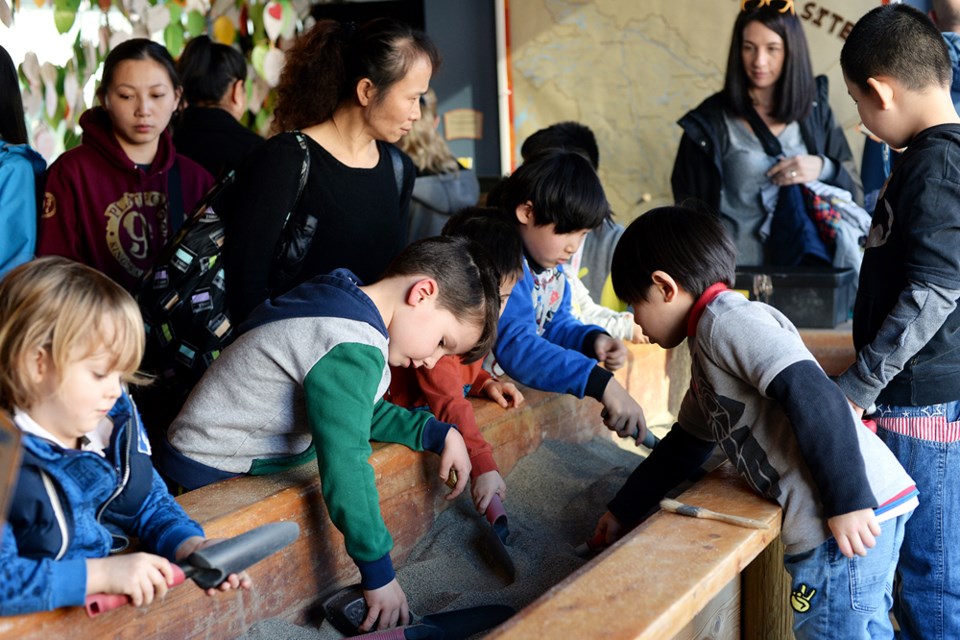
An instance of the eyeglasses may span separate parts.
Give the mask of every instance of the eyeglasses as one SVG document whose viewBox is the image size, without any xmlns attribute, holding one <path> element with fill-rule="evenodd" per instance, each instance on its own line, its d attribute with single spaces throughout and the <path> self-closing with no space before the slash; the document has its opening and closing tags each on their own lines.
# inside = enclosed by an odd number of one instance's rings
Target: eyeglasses
<svg viewBox="0 0 960 640">
<path fill-rule="evenodd" d="M 754 10 L 766 6 L 776 9 L 781 13 L 786 13 L 795 14 L 794 0 L 741 0 L 741 11 Z"/>
</svg>

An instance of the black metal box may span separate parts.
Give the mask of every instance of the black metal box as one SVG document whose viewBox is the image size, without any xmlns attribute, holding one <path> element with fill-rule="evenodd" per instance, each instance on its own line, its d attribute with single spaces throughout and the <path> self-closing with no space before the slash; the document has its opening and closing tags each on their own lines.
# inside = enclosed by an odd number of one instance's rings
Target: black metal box
<svg viewBox="0 0 960 640">
<path fill-rule="evenodd" d="M 747 292 L 751 300 L 760 300 L 778 309 L 800 328 L 832 328 L 846 321 L 853 306 L 855 292 L 854 269 L 764 266 L 760 267 L 738 267 L 735 280 L 735 289 Z"/>
</svg>

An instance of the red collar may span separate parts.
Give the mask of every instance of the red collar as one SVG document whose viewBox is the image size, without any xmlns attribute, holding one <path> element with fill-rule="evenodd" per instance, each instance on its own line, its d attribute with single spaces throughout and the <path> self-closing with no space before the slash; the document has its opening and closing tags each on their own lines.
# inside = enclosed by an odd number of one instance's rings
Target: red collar
<svg viewBox="0 0 960 640">
<path fill-rule="evenodd" d="M 695 336 L 698 323 L 703 314 L 707 305 L 711 302 L 721 293 L 728 290 L 727 284 L 721 282 L 717 282 L 708 287 L 696 302 L 691 311 L 688 321 L 687 336 L 691 337 Z"/>
</svg>

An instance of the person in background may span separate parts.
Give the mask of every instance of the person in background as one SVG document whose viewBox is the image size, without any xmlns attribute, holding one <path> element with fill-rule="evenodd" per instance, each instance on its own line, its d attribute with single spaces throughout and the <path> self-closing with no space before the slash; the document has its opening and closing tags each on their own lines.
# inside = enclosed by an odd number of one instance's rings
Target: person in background
<svg viewBox="0 0 960 640">
<path fill-rule="evenodd" d="M 411 408 L 427 407 L 439 420 L 455 425 L 464 438 L 471 461 L 471 494 L 477 511 L 484 514 L 494 495 L 506 499 L 506 486 L 495 461 L 492 448 L 481 433 L 471 404 L 467 397 L 487 397 L 504 408 L 517 407 L 523 402 L 523 395 L 513 383 L 501 381 L 482 369 L 482 358 L 467 364 L 460 356 L 444 356 L 431 368 L 391 367 L 391 382 L 387 399 L 400 406 Z M 515 284 L 522 276 L 522 244 L 516 228 L 503 211 L 492 207 L 468 207 L 451 216 L 443 228 L 443 235 L 467 238 L 488 253 L 499 276 L 501 314 Z"/>
<path fill-rule="evenodd" d="M 0 278 L 14 267 L 33 258 L 35 250 L 37 233 L 37 213 L 46 161 L 29 146 L 17 70 L 6 49 L 0 46 Z"/>
<path fill-rule="evenodd" d="M 585 323 L 601 326 L 616 338 L 641 343 L 647 343 L 641 327 L 634 322 L 632 313 L 624 311 L 622 303 L 613 295 L 609 279 L 610 265 L 614 249 L 625 228 L 612 220 L 612 213 L 597 227 L 589 232 L 579 249 L 565 266 L 564 273 L 571 287 L 572 310 L 575 316 Z M 521 147 L 521 156 L 525 159 L 549 149 L 559 149 L 577 151 L 585 155 L 590 161 L 595 171 L 599 169 L 599 150 L 594 133 L 590 128 L 577 122 L 568 121 L 555 124 L 537 131 L 526 139 Z M 595 300 L 603 300 L 599 305 Z"/>
<path fill-rule="evenodd" d="M 947 45 L 927 15 L 905 4 L 894 4 L 871 10 L 854 25 L 841 51 L 840 62 L 847 88 L 865 126 L 893 149 L 903 149 L 878 200 L 865 250 L 853 317 L 853 340 L 857 353 L 855 362 L 837 378 L 838 384 L 858 413 L 875 404 L 872 414 L 879 435 L 915 479 L 921 494 L 921 504 L 907 525 L 898 571 L 899 583 L 894 611 L 903 640 L 960 638 L 960 530 L 955 526 L 960 512 L 960 309 L 960 120 L 950 94 L 952 69 Z"/>
<path fill-rule="evenodd" d="M 277 90 L 274 130 L 278 132 L 246 160 L 223 206 L 229 249 L 224 255 L 228 305 L 233 323 L 238 325 L 257 305 L 317 275 L 347 267 L 363 282 L 375 281 L 406 244 L 411 193 L 416 175 L 411 160 L 393 146 L 420 118 L 420 100 L 441 60 L 435 44 L 424 34 L 392 19 L 378 19 L 359 25 L 323 19 L 297 38 L 288 52 Z M 315 224 L 312 231 L 299 246 L 302 259 L 296 274 L 277 268 L 278 247 L 298 230 L 285 228 L 287 217 L 294 208 Z M 304 155 L 309 154 L 309 173 L 299 201 L 295 201 Z M 306 148 L 302 148 L 294 130 L 302 132 Z"/>
<path fill-rule="evenodd" d="M 411 158 L 417 170 L 410 209 L 410 224 L 407 242 L 440 234 L 442 228 L 451 215 L 463 208 L 476 205 L 479 197 L 479 183 L 475 173 L 460 165 L 438 132 L 439 118 L 437 110 L 437 96 L 431 88 L 421 97 L 421 118 L 414 123 L 410 132 L 399 141 L 398 147 Z"/>
<path fill-rule="evenodd" d="M 775 1 L 773 6 L 748 2 L 734 24 L 723 89 L 678 120 L 683 131 L 671 177 L 674 202 L 719 215 L 736 243 L 738 265 L 764 265 L 767 261 L 761 231 L 768 216 L 760 195 L 781 186 L 818 181 L 847 190 L 858 204 L 862 202 L 862 189 L 848 143 L 829 106 L 827 76 L 813 77 L 806 39 L 799 18 Z M 747 121 L 748 111 L 754 111 L 779 141 L 785 157 L 776 159 L 769 156 Z"/>
<path fill-rule="evenodd" d="M 183 100 L 186 106 L 174 122 L 174 145 L 179 153 L 196 161 L 214 176 L 218 177 L 238 166 L 243 159 L 263 143 L 263 138 L 239 123 L 246 111 L 247 99 L 246 85 L 247 65 L 241 52 L 230 46 L 213 42 L 205 34 L 190 39 L 177 62 L 177 71 L 183 87 Z"/>
<path fill-rule="evenodd" d="M 45 257 L 20 265 L 0 282 L 0 409 L 11 412 L 23 435 L 23 456 L 9 517 L 0 534 L 0 615 L 13 615 L 84 604 L 86 596 L 100 593 L 128 595 L 137 607 L 162 599 L 174 578 L 171 562 L 185 559 L 195 551 L 212 543 L 169 493 L 150 461 L 151 448 L 124 383 L 141 381 L 136 372 L 143 352 L 144 328 L 137 305 L 129 293 L 97 270 L 61 257 Z M 252 586 L 248 575 L 232 574 L 218 587 L 221 591 Z M 112 556 L 130 544 L 130 538 L 138 538 L 144 551 Z"/>
<path fill-rule="evenodd" d="M 176 153 L 168 126 L 180 100 L 181 88 L 172 58 L 163 46 L 142 37 L 121 42 L 107 55 L 97 93 L 100 106 L 88 110 L 79 117 L 83 133 L 80 145 L 62 154 L 47 171 L 37 250 L 37 255 L 61 255 L 101 270 L 130 291 L 152 265 L 160 248 L 170 240 L 214 181 L 202 166 Z"/>
</svg>

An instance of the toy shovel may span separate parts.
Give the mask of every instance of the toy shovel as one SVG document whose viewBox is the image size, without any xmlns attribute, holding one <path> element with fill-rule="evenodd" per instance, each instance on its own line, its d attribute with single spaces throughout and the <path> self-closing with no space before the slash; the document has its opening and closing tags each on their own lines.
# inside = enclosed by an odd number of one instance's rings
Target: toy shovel
<svg viewBox="0 0 960 640">
<path fill-rule="evenodd" d="M 484 516 L 490 526 L 482 525 L 483 535 L 486 541 L 483 554 L 493 566 L 505 579 L 507 584 L 513 583 L 516 578 L 516 570 L 515 565 L 505 546 L 509 533 L 507 515 L 499 495 L 494 494 L 486 509 Z M 446 483 L 451 489 L 456 486 L 458 477 L 455 469 L 450 469 Z"/>
<path fill-rule="evenodd" d="M 295 522 L 272 522 L 234 537 L 196 551 L 182 561 L 173 564 L 174 578 L 173 587 L 190 578 L 202 589 L 216 588 L 230 575 L 244 570 L 292 543 L 299 536 L 299 527 Z M 96 594 L 87 597 L 85 606 L 88 616 L 92 617 L 132 602 L 126 594 Z"/>
</svg>

